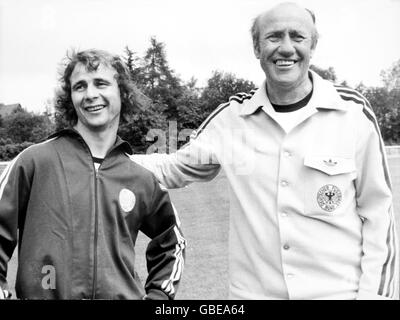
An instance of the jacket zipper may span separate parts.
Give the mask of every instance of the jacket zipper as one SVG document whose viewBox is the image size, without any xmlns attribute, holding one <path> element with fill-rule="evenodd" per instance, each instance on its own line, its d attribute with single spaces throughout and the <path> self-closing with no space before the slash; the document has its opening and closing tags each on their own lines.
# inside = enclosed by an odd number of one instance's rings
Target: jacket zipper
<svg viewBox="0 0 400 320">
<path fill-rule="evenodd" d="M 98 232 L 98 187 L 97 189 L 98 181 L 98 172 L 94 166 L 95 172 L 94 184 L 95 192 L 95 225 L 94 236 L 93 255 L 94 259 L 93 268 L 93 280 L 92 295 L 92 299 L 96 299 L 97 276 L 97 252 Z"/>
<path fill-rule="evenodd" d="M 97 261 L 98 255 L 97 257 L 98 235 L 98 176 L 98 170 L 100 170 L 101 164 L 97 171 L 92 159 L 93 168 L 95 173 L 94 181 L 95 195 L 95 225 L 93 245 L 93 272 L 92 295 L 92 299 L 96 298 L 97 276 Z M 78 134 L 81 139 L 89 152 L 91 158 L 93 157 L 90 149 L 86 142 L 83 139 L 80 134 Z M 109 151 L 103 160 L 104 161 L 108 154 L 109 154 L 115 149 L 114 145 Z"/>
</svg>

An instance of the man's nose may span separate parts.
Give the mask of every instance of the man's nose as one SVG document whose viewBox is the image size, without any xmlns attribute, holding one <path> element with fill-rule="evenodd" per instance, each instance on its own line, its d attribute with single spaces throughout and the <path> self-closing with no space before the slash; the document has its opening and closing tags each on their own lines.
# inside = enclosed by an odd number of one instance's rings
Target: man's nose
<svg viewBox="0 0 400 320">
<path fill-rule="evenodd" d="M 282 40 L 278 49 L 278 52 L 283 55 L 286 56 L 290 56 L 295 53 L 295 48 L 294 48 L 292 40 L 289 35 L 285 35 Z"/>
<path fill-rule="evenodd" d="M 99 95 L 98 89 L 93 85 L 88 85 L 87 88 L 85 98 L 91 100 L 97 98 Z"/>
</svg>

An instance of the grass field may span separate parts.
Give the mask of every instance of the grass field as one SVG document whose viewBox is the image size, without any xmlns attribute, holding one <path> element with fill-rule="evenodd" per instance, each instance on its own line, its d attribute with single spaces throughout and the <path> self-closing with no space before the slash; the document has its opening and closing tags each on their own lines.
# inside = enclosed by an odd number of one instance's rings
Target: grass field
<svg viewBox="0 0 400 320">
<path fill-rule="evenodd" d="M 210 183 L 198 183 L 183 189 L 171 190 L 170 195 L 180 215 L 184 234 L 188 243 L 185 268 L 179 291 L 176 297 L 178 299 L 226 299 L 228 295 L 228 229 L 229 209 L 228 186 L 225 176 L 221 174 Z M 394 205 L 396 210 L 398 225 L 398 234 L 400 234 L 400 158 L 391 157 L 389 162 L 394 190 Z M 137 250 L 138 272 L 143 280 L 146 276 L 144 257 L 145 247 L 148 240 L 142 234 L 137 241 Z M 12 288 L 14 284 L 17 259 L 14 255 L 9 265 L 8 281 Z"/>
</svg>

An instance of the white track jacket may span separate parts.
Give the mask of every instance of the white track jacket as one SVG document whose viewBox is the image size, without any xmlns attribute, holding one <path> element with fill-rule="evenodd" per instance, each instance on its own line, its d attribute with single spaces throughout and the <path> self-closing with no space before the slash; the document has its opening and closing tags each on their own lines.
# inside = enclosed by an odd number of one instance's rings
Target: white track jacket
<svg viewBox="0 0 400 320">
<path fill-rule="evenodd" d="M 181 187 L 195 181 L 207 181 L 216 176 L 221 168 L 225 171 L 230 187 L 229 271 L 230 297 L 234 299 L 382 299 L 398 297 L 398 247 L 392 202 L 391 184 L 383 144 L 376 119 L 368 102 L 362 95 L 351 89 L 334 85 L 311 72 L 314 86 L 312 97 L 294 128 L 287 133 L 283 130 L 266 94 L 265 82 L 259 89 L 248 94 L 239 94 L 217 108 L 194 133 L 189 144 L 174 154 L 137 155 L 132 157 L 153 172 L 161 183 L 170 188 Z"/>
</svg>

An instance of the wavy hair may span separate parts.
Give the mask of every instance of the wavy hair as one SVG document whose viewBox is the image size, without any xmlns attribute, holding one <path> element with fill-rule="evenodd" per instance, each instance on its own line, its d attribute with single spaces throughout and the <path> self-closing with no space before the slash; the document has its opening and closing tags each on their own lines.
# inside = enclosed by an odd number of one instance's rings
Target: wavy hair
<svg viewBox="0 0 400 320">
<path fill-rule="evenodd" d="M 80 63 L 84 65 L 88 71 L 95 71 L 101 64 L 115 69 L 117 73 L 116 78 L 119 87 L 121 98 L 121 109 L 120 122 L 127 122 L 131 115 L 140 110 L 144 109 L 146 106 L 145 96 L 139 91 L 131 80 L 130 73 L 126 65 L 120 57 L 103 50 L 93 49 L 89 50 L 79 51 L 71 50 L 71 52 L 67 52 L 66 56 L 60 70 L 60 86 L 56 93 L 55 100 L 55 106 L 56 112 L 72 126 L 76 124 L 78 119 L 77 114 L 73 105 L 71 95 L 71 84 L 70 79 L 76 65 Z"/>
</svg>

